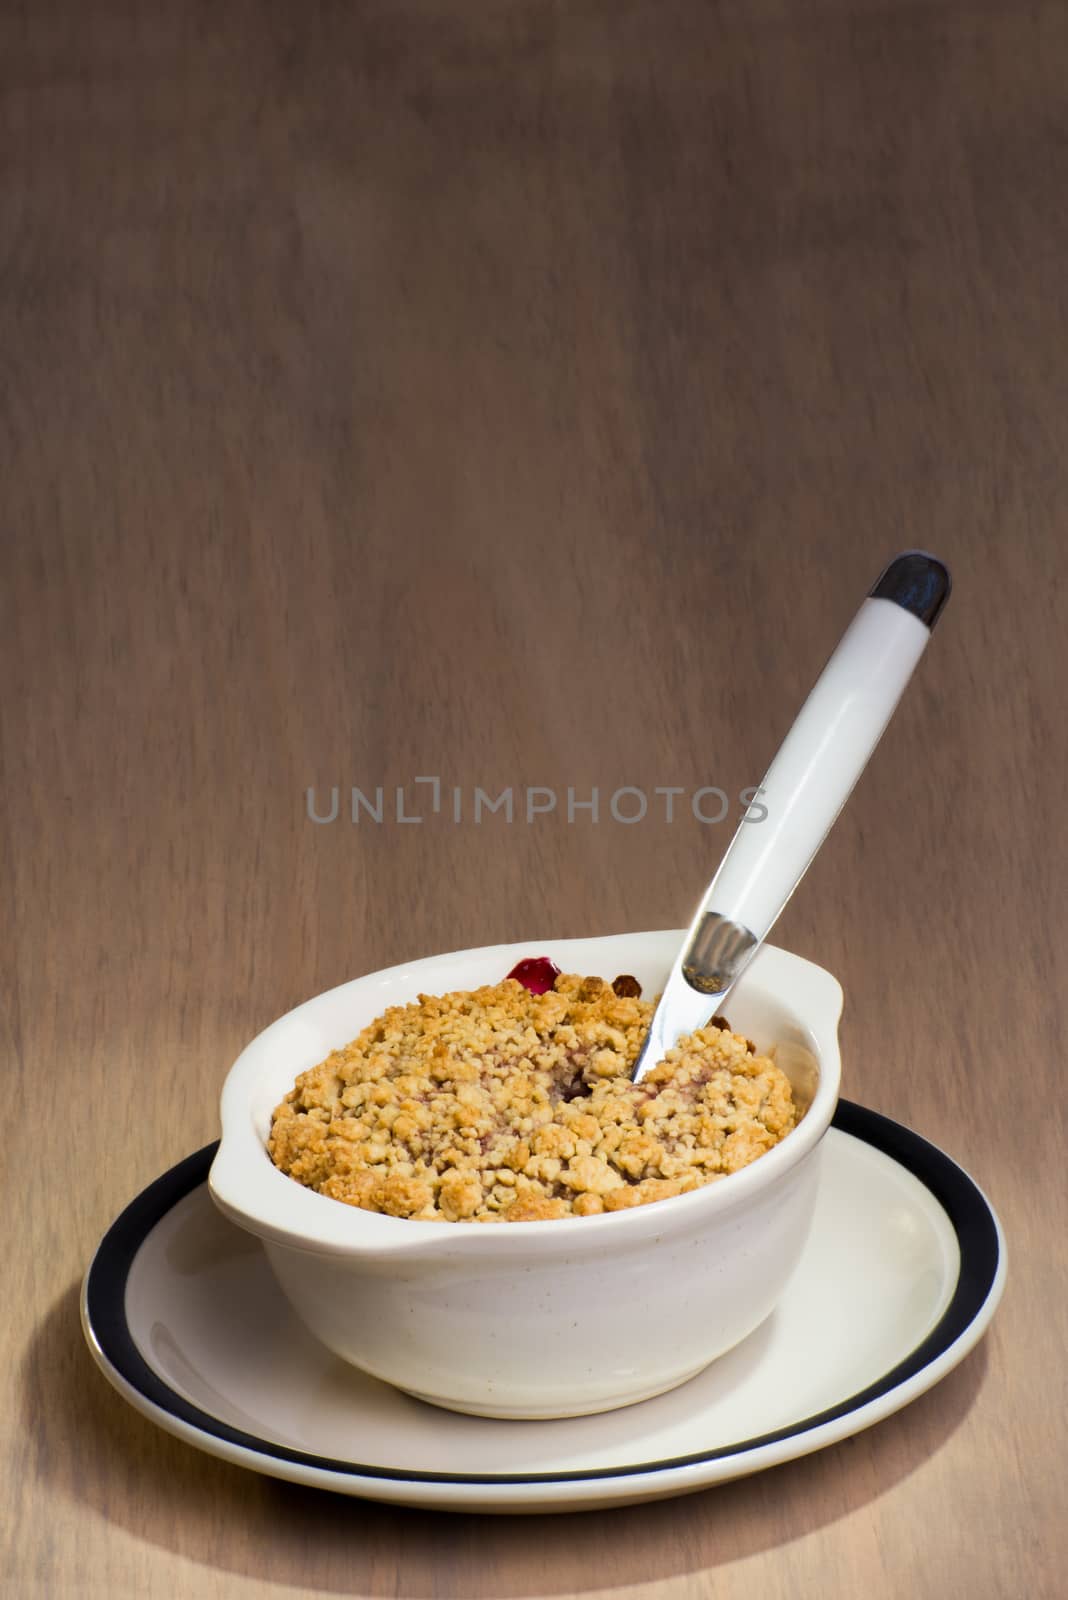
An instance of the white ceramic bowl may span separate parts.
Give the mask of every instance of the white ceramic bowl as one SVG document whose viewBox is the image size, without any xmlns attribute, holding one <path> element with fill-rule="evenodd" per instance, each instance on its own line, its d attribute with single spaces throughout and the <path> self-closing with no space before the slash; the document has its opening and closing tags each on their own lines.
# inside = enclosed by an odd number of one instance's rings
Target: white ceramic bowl
<svg viewBox="0 0 1068 1600">
<path fill-rule="evenodd" d="M 806 1111 L 798 1126 L 770 1151 L 738 1173 L 681 1196 L 612 1214 L 500 1225 L 411 1221 L 363 1211 L 306 1189 L 274 1167 L 265 1149 L 272 1114 L 299 1074 L 350 1040 L 388 1005 L 500 981 L 522 956 L 549 954 L 563 970 L 612 979 L 621 972 L 636 975 L 648 999 L 658 992 L 684 937 L 680 930 L 576 940 L 536 940 L 440 955 L 359 978 L 307 1001 L 268 1028 L 244 1050 L 227 1077 L 221 1099 L 222 1139 L 210 1173 L 210 1192 L 225 1215 L 261 1239 L 279 1283 L 306 1327 L 341 1358 L 418 1397 L 463 1413 L 512 1418 L 553 1418 L 610 1410 L 672 1389 L 744 1339 L 770 1314 L 799 1259 L 813 1213 L 819 1170 L 819 1147 L 836 1107 L 840 1074 L 837 1029 L 843 993 L 825 970 L 775 947 L 763 946 L 725 1007 L 733 1026 L 765 1050 L 773 1046 Z"/>
</svg>

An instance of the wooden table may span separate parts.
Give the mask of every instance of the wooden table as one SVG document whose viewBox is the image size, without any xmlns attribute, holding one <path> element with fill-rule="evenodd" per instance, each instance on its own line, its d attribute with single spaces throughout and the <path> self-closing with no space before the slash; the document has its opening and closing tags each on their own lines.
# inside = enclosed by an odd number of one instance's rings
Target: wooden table
<svg viewBox="0 0 1068 1600">
<path fill-rule="evenodd" d="M 2 798 L 5 1306 L 2 1320 L 4 1593 L 18 1600 L 279 1595 L 638 1598 L 1063 1596 L 1067 1187 L 1064 1076 L 1064 532 L 1068 491 L 1068 12 L 1062 4 L 629 0 L 360 0 L 343 5 L 6 5 L 0 23 L 6 175 L 0 212 L 3 554 Z M 92 1365 L 77 1324 L 78 1280 L 105 1225 L 155 1174 L 215 1136 L 217 1088 L 243 1042 L 299 999 L 388 962 L 470 943 L 679 925 L 731 831 L 654 807 L 640 825 L 566 818 L 565 790 L 753 785 L 857 603 L 891 553 L 920 543 L 952 564 L 954 599 L 891 730 L 775 937 L 841 976 L 846 1094 L 915 1126 L 971 1169 L 1003 1215 L 1012 1254 L 1008 1292 L 988 1339 L 942 1386 L 877 1428 L 818 1456 L 689 1499 L 576 1517 L 490 1519 L 385 1509 L 267 1480 L 195 1453 L 125 1408 Z M 561 805 L 534 822 L 310 823 L 306 789 L 396 787 L 435 774 L 453 788 L 552 787 Z"/>
</svg>

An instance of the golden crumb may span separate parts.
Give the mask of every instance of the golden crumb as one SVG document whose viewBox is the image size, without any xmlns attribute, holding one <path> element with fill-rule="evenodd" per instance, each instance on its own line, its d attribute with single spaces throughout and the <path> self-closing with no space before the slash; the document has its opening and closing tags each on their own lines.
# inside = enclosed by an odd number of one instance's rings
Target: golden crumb
<svg viewBox="0 0 1068 1600">
<path fill-rule="evenodd" d="M 781 1140 L 797 1121 L 789 1080 L 775 1064 L 719 1018 L 685 1038 L 636 1085 L 629 1078 L 654 1009 L 653 1004 L 591 977 L 561 974 L 550 992 L 536 996 L 515 980 L 390 1008 L 351 1043 L 305 1073 L 274 1112 L 268 1149 L 274 1163 L 297 1182 L 345 1203 L 399 1217 L 439 1221 L 521 1221 L 602 1214 L 684 1193 L 746 1166 Z"/>
</svg>

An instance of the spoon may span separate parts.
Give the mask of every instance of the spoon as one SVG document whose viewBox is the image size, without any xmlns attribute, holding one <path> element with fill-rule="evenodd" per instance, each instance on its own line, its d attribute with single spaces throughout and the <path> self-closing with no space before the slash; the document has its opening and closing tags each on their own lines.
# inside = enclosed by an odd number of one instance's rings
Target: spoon
<svg viewBox="0 0 1068 1600">
<path fill-rule="evenodd" d="M 767 814 L 762 820 L 743 819 L 699 907 L 657 1005 L 631 1077 L 636 1083 L 680 1038 L 705 1025 L 722 1004 L 762 944 L 819 849 L 875 749 L 928 642 L 951 588 L 950 574 L 942 562 L 922 551 L 905 551 L 890 562 L 869 593 L 820 676 L 770 766 L 757 795 Z"/>
</svg>

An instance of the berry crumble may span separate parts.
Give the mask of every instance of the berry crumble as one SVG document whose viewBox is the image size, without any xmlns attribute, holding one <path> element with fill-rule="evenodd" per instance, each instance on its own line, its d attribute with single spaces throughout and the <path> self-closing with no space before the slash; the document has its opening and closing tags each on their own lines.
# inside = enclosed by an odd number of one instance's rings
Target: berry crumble
<svg viewBox="0 0 1068 1600">
<path fill-rule="evenodd" d="M 798 1121 L 789 1081 L 773 1061 L 719 1017 L 684 1038 L 636 1085 L 629 1078 L 654 1009 L 633 977 L 605 980 L 559 973 L 545 957 L 522 963 L 501 983 L 390 1008 L 350 1043 L 301 1076 L 274 1113 L 267 1151 L 278 1168 L 303 1185 L 354 1206 L 412 1220 L 510 1222 L 610 1213 L 687 1192 L 741 1169 L 778 1143 Z"/>
</svg>

